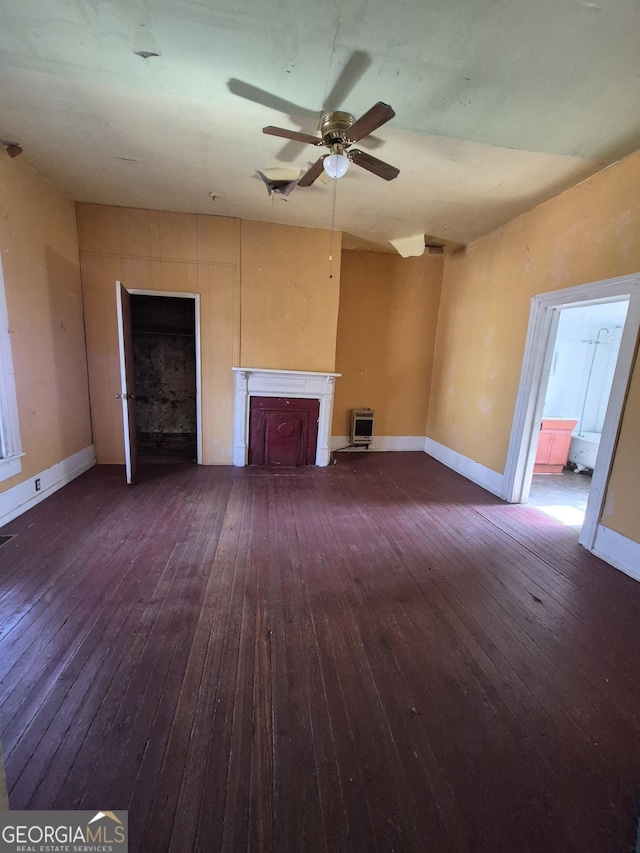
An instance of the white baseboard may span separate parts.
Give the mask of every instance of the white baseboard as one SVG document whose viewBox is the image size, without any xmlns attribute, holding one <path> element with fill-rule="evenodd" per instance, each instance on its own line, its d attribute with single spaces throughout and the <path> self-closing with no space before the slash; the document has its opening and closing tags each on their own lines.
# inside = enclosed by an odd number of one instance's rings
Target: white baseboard
<svg viewBox="0 0 640 853">
<path fill-rule="evenodd" d="M 0 526 L 4 525 L 33 507 L 78 476 L 95 465 L 94 445 L 90 445 L 82 450 L 11 488 L 0 494 Z M 35 487 L 36 478 L 40 480 L 40 490 L 36 492 Z"/>
<path fill-rule="evenodd" d="M 424 436 L 378 436 L 374 435 L 372 442 L 368 449 L 372 451 L 384 452 L 391 451 L 424 451 Z M 332 451 L 341 448 L 347 448 L 351 452 L 366 450 L 366 446 L 354 447 L 348 447 L 350 440 L 350 436 L 331 436 L 331 447 Z"/>
<path fill-rule="evenodd" d="M 504 494 L 504 476 L 469 458 L 427 437 L 424 441 L 423 448 L 425 452 L 445 465 L 498 497 L 503 498 Z"/>
<path fill-rule="evenodd" d="M 599 557 L 636 580 L 640 581 L 640 544 L 616 532 L 601 525 L 597 527 L 596 536 L 592 552 Z"/>
<path fill-rule="evenodd" d="M 495 495 L 502 498 L 504 490 L 504 476 L 430 439 L 423 436 L 374 436 L 372 443 L 368 449 L 372 451 L 421 451 L 425 452 L 455 471 Z M 340 448 L 346 452 L 364 451 L 365 447 L 349 447 L 350 436 L 334 436 L 330 437 L 332 452 Z"/>
</svg>

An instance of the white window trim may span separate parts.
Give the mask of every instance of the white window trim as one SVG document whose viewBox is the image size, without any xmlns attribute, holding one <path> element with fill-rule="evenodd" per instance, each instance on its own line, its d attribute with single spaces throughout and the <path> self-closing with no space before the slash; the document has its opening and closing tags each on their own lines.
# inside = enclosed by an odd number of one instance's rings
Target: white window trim
<svg viewBox="0 0 640 853">
<path fill-rule="evenodd" d="M 19 428 L 18 409 L 11 346 L 10 332 L 2 267 L 2 259 L 0 256 L 0 482 L 21 473 L 21 457 L 23 456 Z"/>
</svg>

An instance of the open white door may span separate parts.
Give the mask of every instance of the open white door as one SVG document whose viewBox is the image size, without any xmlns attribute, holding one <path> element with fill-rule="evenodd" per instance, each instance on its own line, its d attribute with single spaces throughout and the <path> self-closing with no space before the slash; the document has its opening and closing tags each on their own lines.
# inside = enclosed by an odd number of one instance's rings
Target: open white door
<svg viewBox="0 0 640 853">
<path fill-rule="evenodd" d="M 131 316 L 130 295 L 120 282 L 116 281 L 116 292 L 121 386 L 121 393 L 115 396 L 122 401 L 126 478 L 127 483 L 131 484 L 135 475 L 137 460 L 137 450 L 135 412 L 135 398 L 133 392 L 135 385 L 133 343 Z"/>
</svg>

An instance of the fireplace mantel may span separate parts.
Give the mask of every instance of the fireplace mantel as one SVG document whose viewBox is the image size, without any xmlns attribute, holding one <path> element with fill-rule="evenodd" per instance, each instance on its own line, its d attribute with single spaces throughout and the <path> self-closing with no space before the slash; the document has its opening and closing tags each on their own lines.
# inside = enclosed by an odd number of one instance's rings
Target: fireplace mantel
<svg viewBox="0 0 640 853">
<path fill-rule="evenodd" d="M 335 381 L 341 374 L 335 373 L 239 367 L 233 367 L 235 381 L 234 404 L 234 434 L 233 465 L 242 467 L 247 464 L 248 450 L 250 397 L 257 396 L 284 397 L 318 399 L 320 404 L 318 430 L 318 440 L 316 454 L 316 465 L 325 466 L 329 465 L 331 428 Z"/>
</svg>

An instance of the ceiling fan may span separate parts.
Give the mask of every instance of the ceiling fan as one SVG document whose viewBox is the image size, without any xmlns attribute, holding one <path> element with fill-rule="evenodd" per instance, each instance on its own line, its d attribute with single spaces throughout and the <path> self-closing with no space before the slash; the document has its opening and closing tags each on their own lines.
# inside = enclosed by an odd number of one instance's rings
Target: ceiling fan
<svg viewBox="0 0 640 853">
<path fill-rule="evenodd" d="M 399 173 L 399 169 L 358 149 L 350 149 L 354 143 L 367 136 L 395 116 L 394 110 L 388 105 L 379 101 L 358 119 L 349 113 L 338 111 L 323 113 L 320 122 L 320 137 L 279 127 L 269 126 L 263 128 L 263 133 L 291 140 L 329 148 L 330 153 L 321 156 L 297 182 L 300 187 L 310 186 L 324 170 L 331 178 L 339 178 L 345 174 L 351 161 L 387 181 L 394 179 Z"/>
</svg>

